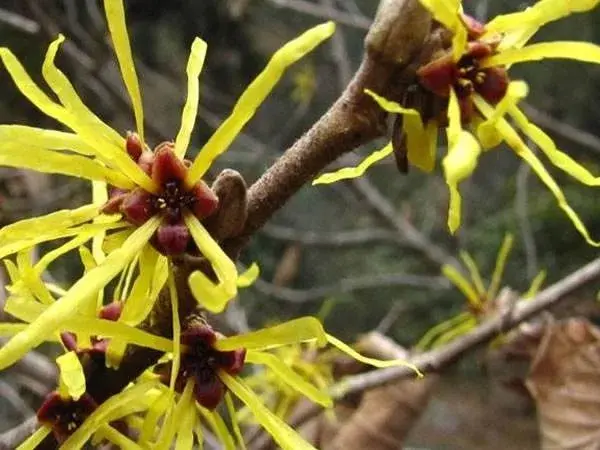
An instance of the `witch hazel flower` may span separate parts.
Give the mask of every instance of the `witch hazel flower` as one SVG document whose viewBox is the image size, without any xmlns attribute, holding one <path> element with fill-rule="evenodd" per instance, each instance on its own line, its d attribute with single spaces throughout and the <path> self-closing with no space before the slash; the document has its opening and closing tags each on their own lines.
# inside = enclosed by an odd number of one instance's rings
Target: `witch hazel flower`
<svg viewBox="0 0 600 450">
<path fill-rule="evenodd" d="M 444 176 L 449 189 L 448 228 L 453 233 L 460 227 L 462 203 L 458 185 L 472 174 L 482 153 L 504 143 L 529 165 L 554 196 L 559 206 L 590 245 L 599 246 L 599 242 L 592 240 L 584 224 L 568 203 L 560 187 L 547 170 L 540 159 L 526 144 L 527 139 L 536 144 L 544 155 L 553 165 L 582 183 L 591 186 L 600 186 L 600 180 L 565 152 L 561 151 L 547 134 L 531 122 L 518 106 L 518 102 L 527 96 L 528 88 L 526 82 L 510 80 L 509 68 L 514 64 L 551 58 L 570 59 L 598 64 L 600 60 L 600 47 L 591 43 L 566 41 L 544 42 L 525 45 L 543 25 L 574 13 L 586 12 L 598 6 L 598 0 L 541 0 L 524 11 L 498 16 L 485 25 L 464 13 L 461 0 L 419 0 L 436 21 L 429 39 L 415 65 L 414 84 L 402 99 L 386 99 L 370 91 L 366 91 L 384 110 L 397 117 L 393 138 L 388 145 L 370 155 L 356 167 L 346 168 L 319 176 L 313 184 L 329 183 L 362 175 L 371 165 L 394 153 L 403 169 L 409 163 L 426 172 L 431 172 L 435 165 L 439 128 L 445 128 L 449 151 L 442 161 Z"/>
<path fill-rule="evenodd" d="M 312 28 L 277 51 L 267 65 L 242 94 L 230 115 L 213 134 L 192 161 L 185 161 L 197 112 L 200 91 L 198 77 L 202 69 L 207 49 L 206 43 L 198 37 L 193 41 L 187 67 L 187 96 L 182 114 L 181 126 L 173 142 L 159 144 L 152 152 L 145 138 L 142 98 L 126 27 L 123 0 L 103 0 L 108 26 L 123 80 L 131 101 L 137 133 L 124 136 L 107 125 L 84 104 L 66 76 L 55 64 L 56 55 L 65 38 L 61 35 L 49 45 L 42 67 L 42 77 L 56 97 L 50 97 L 31 77 L 10 49 L 0 47 L 0 59 L 16 86 L 35 107 L 70 130 L 65 132 L 22 125 L 0 125 L 0 165 L 84 178 L 93 182 L 93 202 L 76 209 L 59 211 L 15 223 L 0 230 L 0 259 L 38 244 L 63 238 L 91 240 L 95 265 L 57 301 L 52 303 L 25 329 L 0 349 L 0 370 L 13 363 L 59 328 L 62 321 L 80 310 L 93 310 L 94 296 L 127 267 L 135 263 L 148 279 L 157 267 L 168 269 L 169 258 L 191 249 L 209 261 L 216 276 L 216 282 L 197 270 L 190 279 L 190 286 L 203 306 L 213 312 L 220 312 L 236 294 L 238 273 L 234 264 L 201 224 L 219 206 L 216 197 L 203 180 L 213 161 L 226 150 L 279 80 L 287 68 L 333 34 L 334 24 L 328 23 Z M 147 298 L 138 290 L 134 300 L 124 307 L 122 320 L 129 324 L 139 323 L 152 307 L 142 304 Z M 103 249 L 114 236 L 120 241 L 107 254 Z M 150 248 L 159 250 L 159 255 L 151 254 Z M 157 274 L 164 284 L 167 277 Z"/>
</svg>

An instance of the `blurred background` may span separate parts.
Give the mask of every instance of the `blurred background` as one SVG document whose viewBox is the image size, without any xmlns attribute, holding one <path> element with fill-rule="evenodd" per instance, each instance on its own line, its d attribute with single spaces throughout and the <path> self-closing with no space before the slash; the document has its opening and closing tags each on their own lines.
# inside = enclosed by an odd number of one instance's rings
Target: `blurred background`
<svg viewBox="0 0 600 450">
<path fill-rule="evenodd" d="M 546 189 L 509 148 L 499 148 L 484 154 L 474 176 L 462 185 L 464 204 L 463 225 L 454 237 L 446 231 L 447 190 L 438 165 L 432 177 L 414 169 L 407 175 L 399 174 L 392 159 L 370 169 L 362 179 L 325 186 L 306 186 L 254 238 L 242 255 L 241 263 L 259 262 L 262 278 L 243 293 L 228 314 L 227 324 L 234 332 L 306 314 L 321 314 L 328 330 L 348 340 L 375 328 L 409 348 L 432 326 L 464 309 L 464 297 L 440 274 L 441 265 L 456 263 L 459 249 L 468 250 L 488 280 L 505 233 L 516 237 L 502 284 L 524 293 L 539 270 L 547 270 L 546 286 L 597 256 L 597 251 L 586 244 Z M 190 43 L 198 35 L 210 44 L 201 80 L 201 104 L 192 146 L 198 149 L 227 115 L 239 95 L 279 46 L 309 27 L 326 20 L 336 20 L 339 29 L 333 39 L 291 68 L 229 151 L 218 160 L 213 177 L 223 168 L 235 168 L 250 184 L 328 109 L 351 78 L 361 59 L 364 38 L 378 3 L 372 0 L 126 0 L 127 18 L 142 89 L 148 138 L 151 145 L 175 138 L 185 94 L 185 69 Z M 58 60 L 88 106 L 121 133 L 134 128 L 132 115 L 110 46 L 99 0 L 3 0 L 0 4 L 0 45 L 10 47 L 39 81 L 41 62 L 48 44 L 59 31 L 68 37 Z M 410 438 L 414 448 L 536 448 L 538 440 L 532 404 L 498 405 L 490 393 L 491 378 L 476 352 L 453 367 L 441 383 L 424 417 Z M 531 88 L 523 109 L 555 139 L 556 144 L 596 174 L 600 173 L 599 104 L 596 97 L 600 83 L 600 67 L 566 60 L 517 65 L 511 72 L 513 79 L 524 78 Z M 78 180 L 0 168 L 0 220 L 3 225 L 21 218 L 81 204 L 90 197 L 90 185 Z M 21 421 L 43 389 L 17 370 L 0 375 L 0 432 Z M 4 70 L 0 70 L 0 122 L 55 128 L 60 126 L 37 111 L 16 89 Z M 581 40 L 600 43 L 600 11 L 567 18 L 544 28 L 534 40 Z M 594 191 L 551 169 L 594 238 L 600 238 L 600 223 Z M 484 21 L 498 14 L 522 9 L 533 3 L 514 0 L 476 1 L 464 1 L 465 11 Z M 596 316 L 598 311 L 593 290 L 569 301 L 558 314 Z M 77 278 L 79 266 L 56 266 L 51 275 L 61 283 Z M 386 143 L 382 139 L 339 161 L 339 165 L 349 165 Z"/>
</svg>

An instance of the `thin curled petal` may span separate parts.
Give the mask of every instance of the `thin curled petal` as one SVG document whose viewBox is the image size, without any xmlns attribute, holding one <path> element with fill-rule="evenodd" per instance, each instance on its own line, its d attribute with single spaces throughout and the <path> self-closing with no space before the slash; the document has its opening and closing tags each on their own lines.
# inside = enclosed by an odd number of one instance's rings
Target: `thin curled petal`
<svg viewBox="0 0 600 450">
<path fill-rule="evenodd" d="M 53 130 L 32 127 L 21 125 L 0 125 L 0 143 L 17 143 L 23 146 L 34 144 L 38 147 L 50 150 L 66 150 L 83 155 L 92 155 L 96 152 L 77 134 Z"/>
<path fill-rule="evenodd" d="M 108 255 L 105 261 L 78 280 L 60 300 L 54 303 L 46 310 L 24 331 L 15 336 L 0 349 L 0 369 L 10 366 L 29 350 L 43 341 L 46 336 L 56 331 L 64 320 L 74 314 L 91 299 L 95 300 L 96 292 L 107 284 L 135 257 L 157 229 L 161 219 L 157 217 L 153 217 L 131 235 L 121 248 Z"/>
<path fill-rule="evenodd" d="M 377 368 L 381 368 L 403 366 L 407 367 L 414 371 L 419 378 L 424 376 L 420 370 L 416 366 L 401 359 L 387 360 L 381 360 L 364 356 L 356 351 L 340 340 L 331 335 L 326 334 L 327 342 L 354 359 L 365 364 L 370 365 Z"/>
<path fill-rule="evenodd" d="M 452 265 L 442 265 L 442 272 L 446 278 L 454 284 L 474 307 L 478 308 L 481 307 L 481 300 L 476 291 L 469 281 Z"/>
<path fill-rule="evenodd" d="M 136 185 L 121 173 L 105 166 L 88 158 L 72 154 L 65 154 L 30 145 L 24 148 L 21 144 L 16 143 L 0 144 L 0 166 L 29 169 L 44 173 L 68 175 L 89 180 L 104 181 L 123 189 L 132 189 Z"/>
<path fill-rule="evenodd" d="M 507 234 L 504 238 L 496 259 L 494 270 L 488 290 L 487 294 L 487 298 L 491 300 L 495 299 L 499 290 L 501 281 L 509 254 L 512 248 L 514 240 L 512 234 Z"/>
<path fill-rule="evenodd" d="M 251 286 L 258 278 L 260 274 L 260 269 L 257 263 L 253 262 L 248 269 L 238 276 L 237 283 L 238 288 L 245 288 Z"/>
<path fill-rule="evenodd" d="M 346 167 L 333 172 L 323 174 L 314 180 L 313 180 L 312 185 L 325 184 L 330 184 L 341 180 L 355 178 L 362 176 L 369 167 L 388 156 L 393 152 L 392 144 L 390 143 L 383 148 L 372 153 L 368 156 L 360 163 L 355 167 Z"/>
<path fill-rule="evenodd" d="M 452 44 L 454 60 L 458 61 L 464 52 L 466 47 L 467 39 L 467 31 L 461 19 L 460 14 L 462 9 L 460 0 L 418 0 L 424 7 L 429 10 L 435 20 L 442 24 L 454 34 Z"/>
<path fill-rule="evenodd" d="M 106 424 L 107 416 L 112 415 L 115 411 L 120 409 L 129 403 L 137 401 L 139 397 L 143 396 L 145 392 L 153 388 L 157 384 L 157 380 L 148 382 L 140 383 L 110 398 L 101 404 L 66 441 L 62 444 L 61 449 L 81 449 L 96 430 Z"/>
<path fill-rule="evenodd" d="M 193 407 L 194 404 L 193 393 L 194 382 L 193 378 L 189 378 L 186 383 L 184 390 L 176 404 L 174 409 L 169 412 L 166 419 L 164 420 L 159 439 L 156 445 L 156 448 L 163 449 L 168 449 L 173 441 L 179 427 L 182 419 L 188 409 Z"/>
<path fill-rule="evenodd" d="M 236 447 L 234 439 L 228 429 L 226 424 L 220 414 L 215 411 L 210 411 L 196 404 L 197 409 L 212 431 L 226 450 L 236 450 Z"/>
<path fill-rule="evenodd" d="M 432 348 L 434 342 L 441 336 L 450 330 L 454 329 L 472 317 L 471 313 L 467 312 L 463 312 L 434 326 L 426 332 L 416 345 L 415 348 L 422 351 Z"/>
<path fill-rule="evenodd" d="M 288 385 L 295 391 L 305 396 L 314 402 L 328 408 L 332 406 L 332 400 L 329 395 L 318 389 L 295 372 L 282 360 L 272 354 L 256 351 L 248 351 L 245 360 L 248 363 L 265 365 L 284 383 Z"/>
<path fill-rule="evenodd" d="M 532 123 L 528 120 L 524 113 L 515 106 L 509 110 L 510 115 L 525 135 L 529 137 L 542 151 L 554 165 L 580 182 L 589 186 L 600 186 L 600 177 L 595 176 L 591 173 L 574 159 L 566 153 L 557 148 L 551 137 L 546 134 L 543 130 Z"/>
<path fill-rule="evenodd" d="M 3 227 L 0 230 L 0 247 L 16 241 L 32 238 L 39 234 L 40 230 L 55 229 L 66 229 L 81 224 L 90 220 L 99 214 L 99 205 L 95 204 L 89 204 L 70 210 L 61 210 L 42 216 L 29 219 L 25 219 Z"/>
<path fill-rule="evenodd" d="M 533 298 L 539 291 L 547 275 L 545 270 L 542 270 L 534 277 L 528 290 L 525 294 L 521 297 L 525 299 Z"/>
<path fill-rule="evenodd" d="M 55 55 L 59 47 L 64 41 L 64 36 L 60 34 L 51 44 L 48 50 L 47 56 L 42 67 L 42 74 L 50 87 L 55 93 L 65 108 L 71 113 L 73 118 L 78 122 L 85 123 L 94 128 L 98 139 L 104 140 L 121 148 L 125 143 L 124 138 L 106 124 L 100 119 L 84 104 L 67 78 L 54 64 Z"/>
<path fill-rule="evenodd" d="M 275 415 L 264 405 L 262 400 L 253 392 L 247 386 L 241 379 L 230 375 L 223 371 L 219 371 L 219 377 L 233 394 L 237 397 L 251 410 L 255 417 L 257 422 L 264 427 L 277 443 L 283 450 L 317 450 L 292 429 L 292 428 Z"/>
<path fill-rule="evenodd" d="M 597 64 L 600 64 L 600 46 L 586 42 L 562 41 L 553 41 L 533 44 L 522 48 L 512 49 L 508 49 L 483 60 L 480 66 L 483 68 L 495 66 L 510 65 L 517 63 L 531 61 L 538 61 L 544 59 L 568 59 Z"/>
<path fill-rule="evenodd" d="M 474 260 L 468 252 L 460 250 L 459 255 L 461 260 L 467 269 L 471 278 L 473 287 L 476 289 L 477 293 L 480 297 L 484 296 L 486 291 L 484 287 L 482 278 L 478 267 Z"/>
<path fill-rule="evenodd" d="M 51 43 L 46 54 L 42 68 L 42 72 L 47 82 L 65 106 L 68 115 L 66 124 L 75 131 L 92 147 L 96 150 L 96 156 L 109 166 L 120 170 L 137 184 L 152 193 L 156 193 L 159 189 L 150 178 L 125 152 L 125 141 L 121 136 L 119 143 L 104 139 L 99 139 L 102 135 L 98 124 L 89 118 L 92 114 L 80 100 L 66 76 L 57 68 L 54 61 L 60 45 L 65 38 L 61 36 Z"/>
<path fill-rule="evenodd" d="M 136 72 L 125 19 L 124 5 L 122 0 L 104 0 L 105 13 L 114 49 L 119 65 L 123 80 L 132 103 L 136 124 L 138 134 L 142 143 L 144 143 L 144 119 L 142 101 L 138 78 Z"/>
<path fill-rule="evenodd" d="M 287 43 L 274 54 L 265 68 L 246 89 L 237 102 L 232 112 L 229 116 L 213 134 L 200 151 L 189 170 L 186 180 L 186 184 L 191 186 L 204 175 L 214 160 L 226 150 L 243 127 L 252 117 L 257 109 L 274 87 L 288 67 L 303 57 L 321 43 L 332 35 L 335 30 L 334 22 L 328 22 L 310 29 L 297 38 Z"/>
<path fill-rule="evenodd" d="M 73 350 L 56 358 L 56 362 L 59 369 L 59 392 L 61 396 L 71 398 L 76 401 L 86 392 L 86 380 L 81 363 L 77 355 Z"/>
<path fill-rule="evenodd" d="M 177 291 L 173 275 L 172 270 L 169 270 L 168 282 L 168 286 L 171 303 L 173 346 L 173 357 L 172 362 L 171 377 L 169 385 L 171 391 L 174 391 L 176 379 L 179 373 L 181 360 L 181 344 L 180 340 L 181 336 L 181 326 L 178 307 L 179 304 Z"/>
<path fill-rule="evenodd" d="M 187 77 L 187 95 L 185 104 L 182 113 L 181 125 L 175 141 L 175 153 L 179 158 L 183 158 L 190 143 L 190 137 L 196 120 L 199 98 L 199 82 L 198 78 L 201 72 L 203 67 L 207 49 L 207 44 L 201 38 L 195 38 L 192 44 L 191 50 L 186 69 Z"/>
<path fill-rule="evenodd" d="M 238 445 L 241 450 L 246 450 L 246 446 L 244 440 L 240 427 L 238 419 L 233 401 L 229 392 L 225 393 L 225 401 L 226 407 L 232 426 Z M 180 450 L 184 450 L 183 448 Z"/>
<path fill-rule="evenodd" d="M 143 450 L 142 447 L 137 444 L 132 440 L 108 424 L 104 424 L 99 427 L 98 433 L 101 437 L 106 439 L 118 448 L 124 450 Z"/>
<path fill-rule="evenodd" d="M 222 351 L 229 351 L 244 348 L 248 350 L 265 350 L 281 346 L 316 340 L 319 346 L 324 346 L 327 342 L 326 335 L 322 325 L 315 317 L 302 317 L 271 327 L 258 330 L 241 335 L 232 336 L 218 340 L 215 344 L 215 348 Z"/>
<path fill-rule="evenodd" d="M 37 448 L 52 431 L 51 427 L 44 426 L 40 426 L 35 432 L 16 448 L 16 450 L 33 450 Z"/>
<path fill-rule="evenodd" d="M 560 187 L 550 175 L 537 157 L 527 146 L 505 119 L 501 119 L 498 123 L 497 126 L 504 139 L 507 143 L 515 152 L 520 157 L 529 165 L 540 179 L 548 188 L 554 196 L 559 206 L 567 215 L 575 227 L 590 245 L 596 247 L 600 246 L 600 242 L 592 240 L 585 226 L 575 211 L 569 205 Z M 488 117 L 493 114 L 493 108 L 482 99 L 475 96 L 473 99 L 478 109 L 484 116 Z"/>
<path fill-rule="evenodd" d="M 528 87 L 526 83 L 522 81 L 513 81 L 508 86 L 506 94 L 502 99 L 495 107 L 493 115 L 486 119 L 481 121 L 476 128 L 477 136 L 483 148 L 492 148 L 498 145 L 503 140 L 497 129 L 496 124 L 500 118 L 504 117 L 508 111 L 512 108 L 521 100 L 527 96 L 528 92 Z"/>
<path fill-rule="evenodd" d="M 234 262 L 228 257 L 196 217 L 187 213 L 184 217 L 185 222 L 200 252 L 210 261 L 219 281 L 216 285 L 204 274 L 200 271 L 196 271 L 191 274 L 189 280 L 190 287 L 196 299 L 200 302 L 209 310 L 216 313 L 223 311 L 226 305 L 237 293 L 237 269 Z"/>
</svg>

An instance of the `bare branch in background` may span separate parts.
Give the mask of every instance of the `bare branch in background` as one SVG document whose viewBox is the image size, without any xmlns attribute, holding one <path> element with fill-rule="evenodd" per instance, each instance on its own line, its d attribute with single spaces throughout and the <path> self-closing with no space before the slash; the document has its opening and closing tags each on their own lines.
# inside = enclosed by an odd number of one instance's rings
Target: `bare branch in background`
<svg viewBox="0 0 600 450">
<path fill-rule="evenodd" d="M 531 170 L 530 166 L 525 163 L 521 163 L 516 175 L 516 185 L 515 208 L 521 234 L 525 250 L 527 278 L 532 279 L 536 276 L 539 271 L 536 244 L 534 235 L 529 217 L 528 198 L 528 181 Z"/>
<path fill-rule="evenodd" d="M 591 150 L 596 153 L 600 153 L 600 137 L 559 120 L 527 103 L 523 103 L 522 108 L 529 118 L 543 127 L 549 129 L 553 133 Z"/>
<path fill-rule="evenodd" d="M 371 228 L 345 231 L 343 230 L 331 232 L 300 230 L 294 228 L 276 225 L 266 225 L 261 229 L 260 233 L 270 238 L 290 242 L 296 242 L 306 246 L 329 247 L 344 247 L 356 245 L 366 245 L 378 242 L 386 242 L 402 245 L 405 243 L 394 233 L 383 229 Z"/>
<path fill-rule="evenodd" d="M 3 23 L 13 28 L 28 34 L 36 34 L 40 31 L 40 27 L 38 23 L 32 20 L 21 15 L 5 9 L 0 7 L 0 23 Z"/>
<path fill-rule="evenodd" d="M 404 274 L 378 274 L 367 276 L 346 278 L 326 286 L 316 287 L 304 290 L 294 289 L 276 286 L 258 278 L 253 286 L 260 292 L 276 299 L 292 303 L 300 303 L 323 300 L 324 297 L 339 294 L 343 294 L 366 289 L 405 286 L 416 287 L 434 290 L 441 290 L 448 289 L 450 285 L 447 279 L 443 277 L 427 276 Z"/>
<path fill-rule="evenodd" d="M 344 12 L 328 6 L 322 6 L 303 0 L 269 0 L 275 7 L 286 8 L 322 19 L 327 20 L 332 20 L 338 23 L 360 29 L 368 30 L 371 24 L 371 19 L 361 15 Z"/>
<path fill-rule="evenodd" d="M 28 437 L 37 429 L 38 425 L 37 417 L 34 415 L 26 420 L 16 427 L 1 434 L 0 435 L 0 450 L 13 450 L 18 447 L 20 443 L 24 441 Z"/>
<path fill-rule="evenodd" d="M 405 242 L 407 246 L 419 252 L 430 262 L 438 267 L 444 264 L 450 264 L 460 269 L 460 263 L 444 249 L 433 242 L 429 238 L 423 234 L 403 216 L 397 213 L 394 207 L 386 197 L 369 181 L 368 177 L 364 176 L 349 181 L 350 185 L 361 198 L 365 200 L 367 207 L 386 224 L 397 232 Z"/>
</svg>

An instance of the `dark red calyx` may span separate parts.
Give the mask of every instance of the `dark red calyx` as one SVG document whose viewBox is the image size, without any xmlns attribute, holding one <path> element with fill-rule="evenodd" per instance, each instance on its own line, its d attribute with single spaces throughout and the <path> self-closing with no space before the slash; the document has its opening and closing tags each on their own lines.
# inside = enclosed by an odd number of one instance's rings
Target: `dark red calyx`
<svg viewBox="0 0 600 450">
<path fill-rule="evenodd" d="M 163 142 L 154 150 L 154 160 L 153 162 L 151 176 L 157 185 L 164 186 L 168 183 L 175 182 L 183 186 L 184 181 L 188 170 L 182 160 L 178 158 L 174 151 L 174 144 L 171 142 Z"/>
<path fill-rule="evenodd" d="M 144 150 L 144 147 L 138 134 L 133 132 L 127 132 L 126 139 L 126 150 L 130 157 L 136 162 L 137 162 Z"/>
<path fill-rule="evenodd" d="M 472 40 L 480 38 L 486 31 L 485 25 L 473 17 L 464 13 L 461 13 L 461 18 L 467 30 L 469 39 Z"/>
<path fill-rule="evenodd" d="M 37 417 L 39 422 L 51 428 L 56 439 L 60 443 L 64 442 L 73 432 L 79 428 L 98 406 L 91 396 L 86 393 L 77 400 L 63 398 L 55 391 L 47 395 L 43 403 L 37 412 Z"/>
<path fill-rule="evenodd" d="M 242 349 L 230 351 L 221 351 L 214 348 L 217 340 L 217 335 L 211 327 L 205 325 L 195 325 L 182 333 L 181 343 L 186 346 L 186 352 L 182 354 L 180 370 L 176 380 L 176 391 L 181 392 L 190 378 L 194 380 L 194 395 L 199 404 L 208 409 L 214 410 L 220 404 L 227 389 L 217 374 L 221 370 L 231 375 L 237 375 L 243 370 L 246 350 Z M 166 365 L 159 366 L 154 370 L 159 373 L 163 382 L 167 384 L 170 377 L 171 367 L 170 363 Z"/>
<path fill-rule="evenodd" d="M 212 191 L 204 181 L 200 180 L 191 188 L 190 193 L 194 199 L 191 208 L 194 215 L 201 220 L 213 214 L 218 208 L 219 200 L 215 193 Z"/>
<path fill-rule="evenodd" d="M 178 255 L 184 252 L 187 248 L 190 242 L 191 237 L 188 228 L 184 223 L 177 223 L 173 224 L 167 223 L 162 223 L 153 237 L 152 243 L 159 252 L 167 256 Z"/>
<path fill-rule="evenodd" d="M 487 101 L 492 104 L 498 103 L 506 94 L 510 81 L 506 69 L 501 67 L 490 67 L 479 72 L 479 79 L 476 78 L 475 83 L 475 90 Z"/>
<path fill-rule="evenodd" d="M 417 70 L 417 76 L 420 83 L 424 88 L 436 95 L 443 97 L 448 97 L 450 93 L 450 88 L 459 79 L 459 74 L 457 66 L 453 59 L 451 54 L 446 54 L 422 67 Z"/>
<path fill-rule="evenodd" d="M 141 226 L 156 213 L 153 202 L 153 195 L 141 188 L 136 188 L 127 195 L 123 200 L 121 204 L 120 210 L 127 220 L 134 225 Z"/>
</svg>

